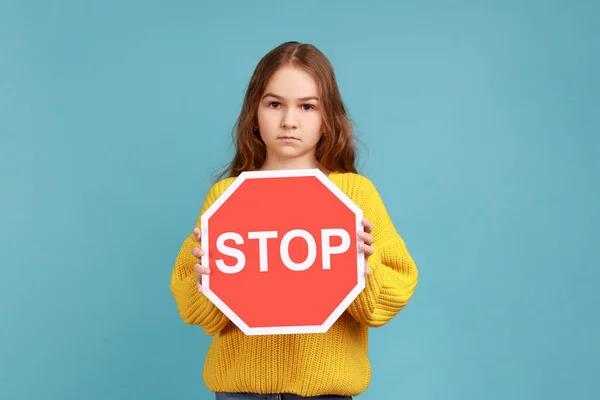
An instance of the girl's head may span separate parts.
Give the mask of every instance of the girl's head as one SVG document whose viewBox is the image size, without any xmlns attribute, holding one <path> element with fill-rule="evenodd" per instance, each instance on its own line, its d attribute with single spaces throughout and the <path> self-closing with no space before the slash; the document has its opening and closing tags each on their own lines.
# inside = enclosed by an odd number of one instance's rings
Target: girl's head
<svg viewBox="0 0 600 400">
<path fill-rule="evenodd" d="M 251 78 L 234 132 L 235 156 L 224 174 L 237 177 L 243 171 L 259 170 L 264 167 L 287 168 L 318 167 L 328 171 L 345 172 L 356 172 L 356 154 L 352 126 L 340 94 L 333 69 L 327 58 L 313 45 L 288 42 L 273 49 L 260 60 Z"/>
</svg>

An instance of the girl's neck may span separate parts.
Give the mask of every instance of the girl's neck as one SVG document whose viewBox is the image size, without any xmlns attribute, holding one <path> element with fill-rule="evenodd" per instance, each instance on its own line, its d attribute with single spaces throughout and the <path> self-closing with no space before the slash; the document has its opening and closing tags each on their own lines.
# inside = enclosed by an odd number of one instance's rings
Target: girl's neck
<svg viewBox="0 0 600 400">
<path fill-rule="evenodd" d="M 324 168 L 315 158 L 303 159 L 299 157 L 292 159 L 286 159 L 278 160 L 267 157 L 260 170 L 280 170 L 303 169 L 318 169 L 327 175 L 331 172 Z"/>
</svg>

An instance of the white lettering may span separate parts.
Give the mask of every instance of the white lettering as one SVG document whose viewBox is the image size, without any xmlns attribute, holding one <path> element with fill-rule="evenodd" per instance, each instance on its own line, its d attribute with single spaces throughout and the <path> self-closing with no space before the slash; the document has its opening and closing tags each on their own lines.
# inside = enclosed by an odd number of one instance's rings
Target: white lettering
<svg viewBox="0 0 600 400">
<path fill-rule="evenodd" d="M 241 250 L 227 246 L 224 242 L 227 240 L 233 240 L 237 244 L 243 244 L 243 240 L 242 236 L 234 232 L 227 232 L 219 236 L 216 243 L 216 246 L 219 252 L 225 255 L 234 257 L 238 260 L 236 264 L 232 266 L 226 265 L 222 259 L 219 259 L 215 262 L 218 269 L 224 273 L 231 274 L 240 272 L 245 267 L 245 255 Z"/>
<path fill-rule="evenodd" d="M 296 230 L 292 230 L 285 234 L 281 241 L 280 250 L 280 256 L 285 266 L 291 270 L 296 271 L 302 271 L 307 269 L 312 266 L 316 258 L 316 243 L 312 235 L 308 231 L 297 229 Z M 308 250 L 307 258 L 302 263 L 297 263 L 291 260 L 289 253 L 289 245 L 292 239 L 297 237 L 301 237 L 307 242 Z"/>
<path fill-rule="evenodd" d="M 311 267 L 316 260 L 317 248 L 315 239 L 307 230 L 296 229 L 288 232 L 283 236 L 280 245 L 280 254 L 281 260 L 286 267 L 293 271 L 304 271 Z M 331 270 L 331 256 L 335 254 L 341 254 L 349 250 L 351 241 L 349 233 L 343 229 L 334 228 L 330 229 L 321 229 L 322 266 L 323 270 Z M 233 274 L 242 271 L 246 264 L 246 256 L 241 250 L 224 244 L 228 240 L 233 240 L 237 245 L 244 244 L 244 239 L 240 234 L 233 232 L 225 232 L 218 237 L 216 243 L 217 250 L 224 255 L 236 258 L 237 262 L 233 265 L 226 265 L 223 259 L 216 259 L 215 264 L 222 273 Z M 278 231 L 256 231 L 248 233 L 248 239 L 257 239 L 259 247 L 259 272 L 265 272 L 269 271 L 268 250 L 268 239 L 274 239 L 278 237 Z M 296 238 L 302 238 L 307 243 L 308 249 L 306 259 L 298 264 L 290 258 L 289 250 L 290 242 Z M 331 246 L 331 238 L 335 236 L 341 238 L 341 244 L 337 246 Z"/>
<path fill-rule="evenodd" d="M 350 245 L 350 237 L 347 231 L 340 229 L 323 229 L 321 234 L 322 244 L 322 268 L 328 271 L 331 267 L 331 254 L 341 254 L 345 252 L 349 249 Z M 341 238 L 342 242 L 339 246 L 331 247 L 330 237 L 337 236 Z"/>
<path fill-rule="evenodd" d="M 267 239 L 272 238 L 277 238 L 277 231 L 259 231 L 255 232 L 248 232 L 248 239 L 259 239 L 259 267 L 261 272 L 268 272 L 268 256 Z"/>
</svg>

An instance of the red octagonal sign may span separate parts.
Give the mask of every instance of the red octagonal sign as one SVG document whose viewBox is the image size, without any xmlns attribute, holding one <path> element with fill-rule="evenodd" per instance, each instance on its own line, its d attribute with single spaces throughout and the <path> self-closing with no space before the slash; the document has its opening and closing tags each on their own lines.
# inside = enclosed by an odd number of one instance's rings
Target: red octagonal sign
<svg viewBox="0 0 600 400">
<path fill-rule="evenodd" d="M 363 211 L 345 195 L 326 175 L 315 169 L 301 170 L 243 172 L 201 217 L 203 255 L 202 264 L 211 268 L 211 274 L 202 277 L 203 293 L 247 335 L 297 333 L 319 333 L 327 331 L 364 288 L 364 253 L 358 249 L 357 231 L 362 230 Z"/>
</svg>

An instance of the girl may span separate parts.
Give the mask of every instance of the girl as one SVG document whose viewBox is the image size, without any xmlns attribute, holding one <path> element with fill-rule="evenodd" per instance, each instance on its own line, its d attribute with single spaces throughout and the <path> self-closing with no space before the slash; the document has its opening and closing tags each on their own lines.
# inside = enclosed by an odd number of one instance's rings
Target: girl
<svg viewBox="0 0 600 400">
<path fill-rule="evenodd" d="M 250 81 L 237 124 L 235 156 L 225 172 L 208 192 L 193 231 L 184 241 L 175 263 L 170 287 L 180 314 L 185 323 L 201 326 L 206 334 L 213 337 L 204 365 L 203 376 L 205 384 L 216 396 L 216 400 L 237 399 L 304 399 L 326 398 L 349 399 L 362 393 L 370 382 L 370 364 L 368 358 L 368 327 L 380 327 L 392 319 L 409 301 L 417 284 L 418 271 L 402 239 L 397 232 L 376 189 L 371 181 L 357 173 L 355 166 L 355 146 L 350 122 L 338 89 L 334 72 L 327 58 L 312 45 L 289 42 L 276 47 L 260 61 Z M 200 217 L 242 171 L 256 170 L 296 169 L 319 168 L 363 210 L 365 231 L 356 233 L 367 262 L 365 288 L 327 333 L 311 334 L 247 336 L 202 294 L 201 274 L 210 274 L 210 270 L 199 263 L 203 253 L 201 249 Z"/>
</svg>

